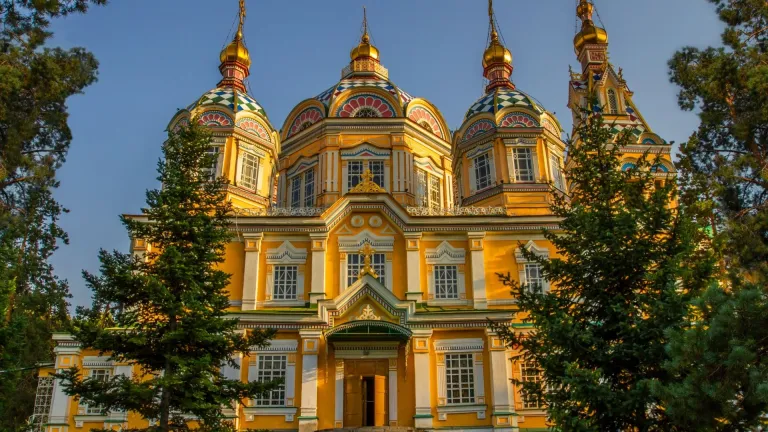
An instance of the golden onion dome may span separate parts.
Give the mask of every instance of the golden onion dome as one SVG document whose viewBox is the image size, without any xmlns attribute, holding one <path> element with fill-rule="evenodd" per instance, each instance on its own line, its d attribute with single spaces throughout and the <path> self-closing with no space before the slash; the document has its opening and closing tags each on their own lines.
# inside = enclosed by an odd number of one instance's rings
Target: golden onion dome
<svg viewBox="0 0 768 432">
<path fill-rule="evenodd" d="M 608 43 L 608 35 L 605 29 L 596 26 L 590 21 L 585 21 L 580 32 L 574 37 L 574 46 L 577 52 L 581 50 L 584 45 L 589 44 L 604 44 Z"/>
<path fill-rule="evenodd" d="M 491 64 L 498 63 L 504 63 L 511 66 L 513 58 L 511 52 L 500 43 L 496 30 L 494 29 L 491 35 L 491 42 L 483 55 L 483 59 L 482 64 L 484 68 Z"/>
<path fill-rule="evenodd" d="M 247 68 L 251 66 L 251 62 L 249 53 L 243 42 L 242 32 L 239 30 L 234 39 L 220 52 L 220 59 L 221 63 L 232 61 L 242 63 Z"/>
<path fill-rule="evenodd" d="M 351 60 L 355 61 L 354 60 L 361 57 L 369 57 L 375 60 L 379 60 L 379 50 L 375 46 L 370 43 L 370 38 L 366 30 L 366 32 L 363 35 L 360 42 L 356 47 L 351 50 L 350 54 Z"/>
</svg>

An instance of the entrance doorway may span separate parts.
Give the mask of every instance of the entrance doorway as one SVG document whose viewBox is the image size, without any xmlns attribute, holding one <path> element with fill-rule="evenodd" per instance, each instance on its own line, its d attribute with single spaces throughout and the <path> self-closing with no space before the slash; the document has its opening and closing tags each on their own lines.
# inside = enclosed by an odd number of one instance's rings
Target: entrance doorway
<svg viewBox="0 0 768 432">
<path fill-rule="evenodd" d="M 344 427 L 387 426 L 387 386 L 387 374 L 388 362 L 385 358 L 381 360 L 345 360 Z"/>
</svg>

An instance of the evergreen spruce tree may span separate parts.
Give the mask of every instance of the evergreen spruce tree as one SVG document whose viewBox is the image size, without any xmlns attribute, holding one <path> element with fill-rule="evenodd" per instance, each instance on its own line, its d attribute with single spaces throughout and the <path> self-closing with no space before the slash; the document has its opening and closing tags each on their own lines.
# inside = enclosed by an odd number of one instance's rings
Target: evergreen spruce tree
<svg viewBox="0 0 768 432">
<path fill-rule="evenodd" d="M 675 198 L 675 184 L 672 177 L 660 184 L 651 172 L 656 161 L 644 157 L 630 170 L 620 170 L 622 148 L 631 141 L 629 133 L 618 136 L 616 144 L 611 144 L 614 138 L 599 113 L 585 112 L 575 131 L 576 140 L 569 145 L 569 166 L 570 196 L 556 195 L 550 209 L 561 219 L 559 232 L 544 231 L 544 235 L 559 252 L 561 257 L 546 260 L 522 248 L 526 258 L 539 263 L 544 275 L 554 287 L 545 293 L 540 286 L 519 285 L 507 275 L 499 275 L 517 297 L 523 329 L 491 324 L 507 343 L 524 351 L 523 360 L 536 362 L 541 371 L 542 383 L 517 382 L 525 398 L 545 404 L 554 428 L 559 431 L 671 431 L 658 400 L 651 390 L 653 383 L 667 379 L 662 364 L 667 359 L 665 329 L 680 327 L 686 314 L 687 293 L 700 288 L 680 283 L 689 279 L 683 263 L 694 251 L 692 225 L 671 205 Z"/>
<path fill-rule="evenodd" d="M 38 364 L 50 361 L 53 355 L 52 332 L 62 330 L 68 321 L 68 285 L 56 277 L 48 260 L 60 244 L 68 242 L 66 234 L 58 225 L 59 217 L 66 210 L 54 199 L 53 192 L 58 185 L 55 173 L 65 161 L 72 137 L 68 124 L 67 98 L 79 94 L 96 79 L 97 63 L 92 54 L 81 48 L 63 49 L 51 46 L 50 18 L 86 11 L 90 4 L 103 4 L 106 0 L 0 0 L 0 431 L 18 431 L 23 429 L 33 412 Z"/>
<path fill-rule="evenodd" d="M 703 243 L 719 260 L 719 283 L 713 285 L 693 303 L 690 325 L 671 334 L 669 372 L 676 379 L 658 390 L 670 416 L 679 424 L 701 431 L 748 431 L 763 423 L 768 409 L 768 55 L 768 4 L 763 0 L 711 0 L 726 27 L 722 35 L 723 47 L 702 49 L 687 47 L 676 53 L 670 61 L 671 80 L 680 86 L 679 103 L 683 109 L 699 111 L 700 127 L 681 148 L 682 202 L 713 238 Z"/>
<path fill-rule="evenodd" d="M 93 308 L 80 310 L 74 322 L 73 334 L 84 347 L 91 347 L 107 353 L 112 359 L 138 367 L 143 372 L 132 377 L 115 376 L 105 382 L 83 377 L 75 367 L 62 374 L 66 392 L 107 411 L 122 410 L 131 411 L 158 422 L 145 431 L 186 430 L 189 426 L 183 416 L 194 415 L 199 430 L 229 430 L 221 409 L 237 401 L 252 398 L 272 389 L 281 383 L 242 382 L 224 378 L 219 369 L 226 363 L 234 367 L 233 354 L 248 352 L 252 347 L 265 345 L 274 332 L 254 330 L 244 335 L 237 332 L 238 321 L 225 316 L 229 304 L 227 289 L 230 275 L 216 268 L 224 259 L 225 244 L 231 240 L 228 221 L 232 206 L 225 200 L 224 179 L 210 179 L 208 168 L 215 162 L 207 152 L 211 140 L 209 132 L 194 121 L 171 134 L 163 146 L 164 159 L 160 161 L 158 171 L 162 189 L 148 191 L 144 218 L 122 217 L 132 239 L 143 239 L 152 247 L 144 259 L 125 253 L 100 251 L 101 275 L 84 274 L 94 293 Z"/>
</svg>

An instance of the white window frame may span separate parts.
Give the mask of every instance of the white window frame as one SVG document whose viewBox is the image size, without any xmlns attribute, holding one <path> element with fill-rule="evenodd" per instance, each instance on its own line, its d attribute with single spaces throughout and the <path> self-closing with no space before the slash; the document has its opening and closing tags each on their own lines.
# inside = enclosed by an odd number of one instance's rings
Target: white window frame
<svg viewBox="0 0 768 432">
<path fill-rule="evenodd" d="M 529 147 L 514 147 L 512 153 L 514 164 L 514 182 L 519 183 L 531 183 L 536 181 L 535 158 L 535 152 L 533 148 Z M 523 168 L 523 163 L 527 163 L 528 167 Z"/>
<path fill-rule="evenodd" d="M 521 361 L 519 363 L 520 381 L 529 382 L 536 382 L 541 383 L 541 370 L 533 361 Z M 540 410 L 542 408 L 538 401 L 532 401 L 526 398 L 520 392 L 521 403 L 522 409 Z M 534 374 L 527 374 L 527 371 L 534 369 L 538 372 Z"/>
<path fill-rule="evenodd" d="M 353 253 L 351 252 L 346 254 L 347 262 L 347 286 L 351 286 L 358 280 L 358 276 L 363 267 L 364 256 L 359 253 Z M 387 280 L 392 277 L 387 273 L 386 262 L 386 254 L 384 253 L 377 252 L 372 255 L 372 261 L 371 266 L 378 275 L 379 282 L 386 286 Z"/>
<path fill-rule="evenodd" d="M 414 157 L 414 188 L 413 193 L 415 197 L 417 206 L 428 208 L 434 210 L 438 210 L 444 207 L 448 191 L 446 189 L 447 174 L 428 157 Z M 437 185 L 437 196 L 434 196 L 434 192 L 433 185 Z M 423 175 L 424 183 L 420 182 Z"/>
<path fill-rule="evenodd" d="M 208 169 L 208 176 L 211 181 L 218 177 L 222 175 L 223 159 L 224 156 L 223 151 L 224 150 L 223 146 L 212 145 L 206 150 L 206 154 L 214 156 L 214 161 L 213 166 Z"/>
<path fill-rule="evenodd" d="M 317 175 L 314 168 L 309 168 L 293 175 L 288 178 L 288 183 L 287 206 L 291 208 L 295 208 L 314 207 L 317 193 Z M 312 179 L 311 188 L 308 192 L 307 188 L 308 184 L 307 179 L 311 175 Z M 297 202 L 294 202 L 295 184 L 298 188 Z"/>
<path fill-rule="evenodd" d="M 358 234 L 353 236 L 339 236 L 339 260 L 340 264 L 339 283 L 339 293 L 343 292 L 349 288 L 348 279 L 348 265 L 347 254 L 358 254 L 367 242 L 374 249 L 375 253 L 383 253 L 385 256 L 385 281 L 384 286 L 391 292 L 393 289 L 393 279 L 392 254 L 394 247 L 394 236 L 379 236 L 367 230 L 364 230 Z"/>
<path fill-rule="evenodd" d="M 242 152 L 240 157 L 239 168 L 239 178 L 238 185 L 255 192 L 258 191 L 260 173 L 262 162 L 260 157 L 254 153 L 246 152 Z M 253 165 L 248 164 L 249 160 Z M 249 171 L 252 175 L 248 175 Z"/>
<path fill-rule="evenodd" d="M 519 138 L 515 139 L 504 140 L 505 144 L 507 156 L 507 167 L 510 180 L 514 183 L 536 183 L 540 177 L 541 178 L 538 158 L 537 141 L 534 139 Z M 531 181 L 522 181 L 518 180 L 516 155 L 516 149 L 529 149 L 531 156 L 531 165 L 533 180 Z"/>
<path fill-rule="evenodd" d="M 111 367 L 95 367 L 93 368 L 87 369 L 87 376 L 89 379 L 94 377 L 96 372 L 106 372 L 103 374 L 99 374 L 104 377 L 103 381 L 108 381 L 112 377 L 114 372 Z M 98 407 L 91 407 L 89 404 L 83 403 L 81 405 L 83 409 L 82 410 L 84 415 L 91 416 L 103 416 L 109 414 Z"/>
<path fill-rule="evenodd" d="M 285 241 L 277 248 L 267 250 L 267 267 L 265 301 L 261 303 L 257 302 L 257 307 L 272 306 L 301 306 L 305 304 L 305 275 L 306 269 L 307 249 L 294 247 L 289 241 Z M 275 299 L 275 266 L 296 266 L 296 299 Z"/>
<path fill-rule="evenodd" d="M 427 277 L 428 289 L 427 302 L 431 305 L 468 305 L 469 303 L 466 297 L 465 269 L 466 269 L 466 250 L 461 248 L 456 248 L 450 245 L 448 241 L 443 241 L 437 248 L 425 250 L 425 260 L 427 267 Z M 457 284 L 458 298 L 454 299 L 441 299 L 437 298 L 436 284 L 434 270 L 436 265 L 452 265 L 457 267 Z"/>
<path fill-rule="evenodd" d="M 528 260 L 522 253 L 521 249 L 517 248 L 515 252 L 516 261 L 518 266 L 519 276 L 519 281 L 522 285 L 527 283 L 527 275 L 526 266 L 531 265 L 538 264 L 537 262 Z M 531 239 L 524 247 L 538 256 L 544 259 L 549 259 L 549 249 L 537 246 Z M 548 292 L 550 289 L 550 283 L 542 275 L 541 278 L 542 282 L 541 287 L 543 292 Z M 541 271 L 540 267 L 538 271 Z"/>
<path fill-rule="evenodd" d="M 256 368 L 255 381 L 260 382 L 271 381 L 277 379 L 284 379 L 287 374 L 288 355 L 283 353 L 261 353 L 256 356 Z M 258 397 L 252 400 L 252 406 L 257 407 L 285 407 L 285 391 L 286 393 L 285 382 L 281 386 L 271 391 L 264 397 Z M 275 364 L 282 367 L 275 368 Z"/>
<path fill-rule="evenodd" d="M 566 191 L 565 185 L 565 181 L 562 164 L 562 158 L 558 155 L 554 154 L 550 154 L 550 170 L 553 180 L 554 186 L 558 189 L 564 192 Z"/>
<path fill-rule="evenodd" d="M 352 187 L 350 181 L 350 177 L 348 167 L 348 162 L 362 162 L 363 164 L 361 173 L 370 168 L 370 161 L 381 161 L 383 166 L 383 188 L 388 191 L 390 190 L 391 150 L 379 148 L 368 143 L 363 143 L 354 147 L 341 150 L 342 170 L 342 194 L 346 194 Z"/>
<path fill-rule="evenodd" d="M 495 186 L 495 177 L 493 174 L 493 158 L 491 152 L 489 151 L 476 156 L 471 160 L 471 175 L 474 180 L 473 189 L 476 191 L 481 191 L 489 188 Z M 478 178 L 478 163 L 481 159 L 485 161 L 484 163 L 487 165 L 487 178 L 484 179 Z"/>
<path fill-rule="evenodd" d="M 277 339 L 269 341 L 267 346 L 255 349 L 250 353 L 248 366 L 248 380 L 253 381 L 257 380 L 259 376 L 259 356 L 286 355 L 286 360 L 285 379 L 283 384 L 284 394 L 284 402 L 280 405 L 257 405 L 256 401 L 252 399 L 248 400 L 243 410 L 247 421 L 255 421 L 257 416 L 265 416 L 284 415 L 286 422 L 293 422 L 297 410 L 295 400 L 296 376 L 296 360 L 298 345 L 298 340 Z"/>
<path fill-rule="evenodd" d="M 486 415 L 485 379 L 484 362 L 484 340 L 480 338 L 467 338 L 463 339 L 451 339 L 435 340 L 434 345 L 436 356 L 438 384 L 438 392 L 437 396 L 438 404 L 437 409 L 439 421 L 446 421 L 449 414 L 464 413 L 476 413 L 478 419 L 484 419 Z M 457 404 L 448 403 L 447 364 L 451 354 L 471 354 L 472 362 L 474 402 Z"/>
</svg>

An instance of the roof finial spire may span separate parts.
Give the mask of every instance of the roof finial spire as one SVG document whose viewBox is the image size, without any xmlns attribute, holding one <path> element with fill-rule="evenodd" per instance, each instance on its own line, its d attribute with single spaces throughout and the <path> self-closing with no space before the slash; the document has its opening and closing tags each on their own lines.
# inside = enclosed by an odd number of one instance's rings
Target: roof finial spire
<svg viewBox="0 0 768 432">
<path fill-rule="evenodd" d="M 369 43 L 370 38 L 369 35 L 368 30 L 367 15 L 366 8 L 367 7 L 363 6 L 364 17 L 363 18 L 363 34 L 360 40 L 364 43 Z"/>
<path fill-rule="evenodd" d="M 493 0 L 488 0 L 488 12 L 490 24 L 491 31 L 490 35 L 492 41 L 498 41 L 498 34 L 495 25 L 493 6 Z"/>
<path fill-rule="evenodd" d="M 239 0 L 239 21 L 238 28 L 235 39 L 238 40 L 242 40 L 243 36 L 243 30 L 244 22 L 246 15 L 245 0 Z"/>
<path fill-rule="evenodd" d="M 577 16 L 584 22 L 591 22 L 592 20 L 594 5 L 587 0 L 580 0 L 579 4 L 577 7 Z"/>
</svg>

